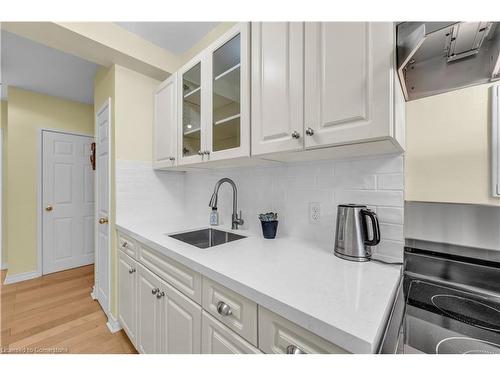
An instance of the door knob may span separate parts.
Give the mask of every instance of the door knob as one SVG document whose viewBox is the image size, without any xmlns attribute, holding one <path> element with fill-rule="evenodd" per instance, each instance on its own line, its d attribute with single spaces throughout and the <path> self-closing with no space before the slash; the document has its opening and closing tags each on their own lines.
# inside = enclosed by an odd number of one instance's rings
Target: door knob
<svg viewBox="0 0 500 375">
<path fill-rule="evenodd" d="M 292 138 L 297 139 L 301 138 L 300 137 L 300 133 L 297 131 L 293 131 L 291 134 Z"/>
<path fill-rule="evenodd" d="M 306 135 L 310 136 L 314 135 L 314 130 L 312 128 L 308 127 L 305 131 Z"/>
<path fill-rule="evenodd" d="M 49 212 L 53 210 L 53 207 L 51 205 L 47 205 L 45 209 L 45 210 Z"/>
<path fill-rule="evenodd" d="M 100 218 L 98 222 L 100 223 L 98 224 L 104 224 L 108 223 L 108 218 Z"/>
</svg>

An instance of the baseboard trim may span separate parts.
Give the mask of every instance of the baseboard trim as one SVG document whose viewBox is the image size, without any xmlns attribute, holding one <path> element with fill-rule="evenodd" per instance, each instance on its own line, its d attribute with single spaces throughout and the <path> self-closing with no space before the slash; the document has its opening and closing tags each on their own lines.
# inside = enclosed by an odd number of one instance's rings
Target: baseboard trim
<svg viewBox="0 0 500 375">
<path fill-rule="evenodd" d="M 110 313 L 108 317 L 108 321 L 106 324 L 110 332 L 114 334 L 122 329 L 121 325 L 117 319 L 113 317 L 111 313 Z"/>
<path fill-rule="evenodd" d="M 0 269 L 0 270 L 4 270 L 8 269 L 8 263 L 2 263 Z"/>
<path fill-rule="evenodd" d="M 4 285 L 11 284 L 19 282 L 28 280 L 42 276 L 40 272 L 36 271 L 30 271 L 32 272 L 28 272 L 16 274 L 12 275 L 8 273 L 4 281 Z"/>
<path fill-rule="evenodd" d="M 94 287 L 93 285 L 92 290 L 90 294 L 91 297 L 94 301 L 98 299 L 96 298 L 95 293 L 95 285 Z"/>
</svg>

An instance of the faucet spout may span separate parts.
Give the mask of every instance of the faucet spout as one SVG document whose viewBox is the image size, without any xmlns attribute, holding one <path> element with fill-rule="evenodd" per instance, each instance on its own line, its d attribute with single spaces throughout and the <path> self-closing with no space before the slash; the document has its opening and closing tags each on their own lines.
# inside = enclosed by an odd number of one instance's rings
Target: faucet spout
<svg viewBox="0 0 500 375">
<path fill-rule="evenodd" d="M 232 223 L 232 229 L 238 229 L 238 226 L 243 224 L 244 222 L 241 216 L 241 211 L 239 217 L 237 211 L 237 188 L 233 180 L 226 178 L 221 178 L 216 184 L 212 195 L 209 203 L 209 207 L 213 209 L 217 208 L 218 196 L 218 192 L 221 185 L 226 182 L 230 184 L 233 190 L 233 202 Z"/>
</svg>

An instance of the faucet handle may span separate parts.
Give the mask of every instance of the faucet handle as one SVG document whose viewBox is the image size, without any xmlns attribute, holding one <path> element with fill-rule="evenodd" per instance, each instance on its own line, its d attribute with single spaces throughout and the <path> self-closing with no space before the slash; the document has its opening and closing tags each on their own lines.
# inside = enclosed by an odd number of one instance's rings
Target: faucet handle
<svg viewBox="0 0 500 375">
<path fill-rule="evenodd" d="M 244 220 L 242 218 L 242 212 L 240 209 L 239 214 L 240 215 L 236 217 L 236 220 L 238 225 L 242 225 L 244 224 Z"/>
</svg>

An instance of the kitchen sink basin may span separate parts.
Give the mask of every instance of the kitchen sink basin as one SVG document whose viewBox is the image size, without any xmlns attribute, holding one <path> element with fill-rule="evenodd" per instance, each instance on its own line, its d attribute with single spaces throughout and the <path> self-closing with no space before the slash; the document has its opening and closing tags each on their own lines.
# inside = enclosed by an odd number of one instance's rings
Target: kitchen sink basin
<svg viewBox="0 0 500 375">
<path fill-rule="evenodd" d="M 240 235 L 220 230 L 209 228 L 204 229 L 181 233 L 169 235 L 168 236 L 197 247 L 204 249 L 245 238 L 245 236 Z"/>
</svg>

